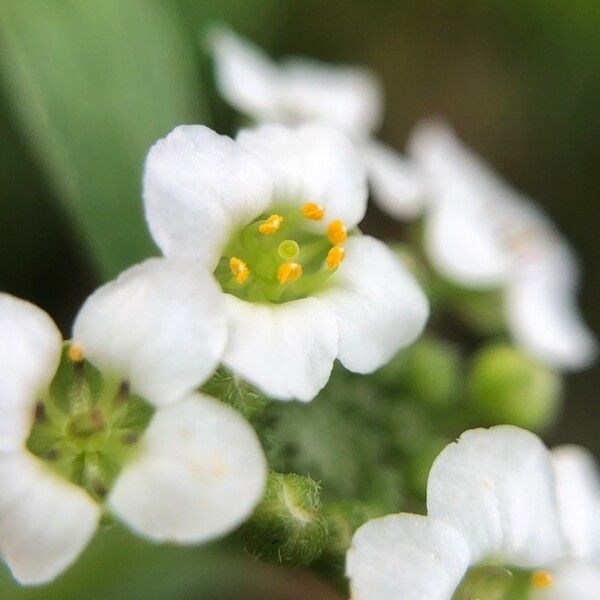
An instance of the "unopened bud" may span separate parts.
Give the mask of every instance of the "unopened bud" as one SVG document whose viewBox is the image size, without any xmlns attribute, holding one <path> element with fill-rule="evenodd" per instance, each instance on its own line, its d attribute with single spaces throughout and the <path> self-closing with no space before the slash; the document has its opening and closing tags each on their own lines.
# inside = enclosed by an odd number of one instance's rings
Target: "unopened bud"
<svg viewBox="0 0 600 600">
<path fill-rule="evenodd" d="M 562 384 L 558 375 L 515 348 L 500 344 L 486 347 L 475 356 L 468 382 L 468 392 L 470 401 L 484 424 L 490 425 L 503 423 L 517 425 L 528 429 L 537 430 L 543 429 L 553 422 L 560 407 Z"/>
<path fill-rule="evenodd" d="M 321 554 L 328 538 L 327 521 L 322 513 L 319 492 L 321 486 L 311 478 L 292 473 L 286 474 L 270 472 L 264 498 L 250 519 L 243 527 L 241 533 L 244 544 L 248 551 L 265 561 L 291 566 L 300 565 L 309 565 Z"/>
</svg>

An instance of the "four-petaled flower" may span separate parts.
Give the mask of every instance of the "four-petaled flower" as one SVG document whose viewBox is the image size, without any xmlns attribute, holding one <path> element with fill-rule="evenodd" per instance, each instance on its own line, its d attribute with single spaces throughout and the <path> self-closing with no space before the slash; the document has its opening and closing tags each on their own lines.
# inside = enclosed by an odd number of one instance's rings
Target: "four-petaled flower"
<svg viewBox="0 0 600 600">
<path fill-rule="evenodd" d="M 0 525 L 0 554 L 19 583 L 39 584 L 53 579 L 73 562 L 93 535 L 104 509 L 150 540 L 195 543 L 217 537 L 235 528 L 249 515 L 262 495 L 266 477 L 266 462 L 253 428 L 233 409 L 209 397 L 194 392 L 218 365 L 226 339 L 226 325 L 217 285 L 199 264 L 181 259 L 151 259 L 126 271 L 116 280 L 97 290 L 85 303 L 74 322 L 73 340 L 63 352 L 62 336 L 49 316 L 35 305 L 0 293 Z"/>
<path fill-rule="evenodd" d="M 502 565 L 528 573 L 530 587 L 536 598 L 547 600 L 567 599 L 591 600 L 600 596 L 600 571 L 597 564 L 600 524 L 598 482 L 589 458 L 585 462 L 571 450 L 557 449 L 553 456 L 536 435 L 513 426 L 498 426 L 490 429 L 477 429 L 464 432 L 458 441 L 447 446 L 436 459 L 429 474 L 427 489 L 427 516 L 404 514 L 391 515 L 370 521 L 358 529 L 348 552 L 346 565 L 354 600 L 384 600 L 401 597 L 407 600 L 450 600 L 470 567 L 487 560 L 487 565 Z"/>
<path fill-rule="evenodd" d="M 224 292 L 221 300 L 227 311 L 229 334 L 222 361 L 227 367 L 274 398 L 311 400 L 326 383 L 336 357 L 350 370 L 367 374 L 382 365 L 400 348 L 412 342 L 422 332 L 428 313 L 428 302 L 412 276 L 383 243 L 356 230 L 365 212 L 367 196 L 364 168 L 354 147 L 340 131 L 319 123 L 293 128 L 273 124 L 239 132 L 235 141 L 203 126 L 180 126 L 153 146 L 146 160 L 143 191 L 146 215 L 153 238 L 166 256 L 191 256 L 216 275 Z"/>
<path fill-rule="evenodd" d="M 477 288 L 502 287 L 504 294 L 504 310 L 507 324 L 516 342 L 542 361 L 559 368 L 576 369 L 587 366 L 596 354 L 596 343 L 592 334 L 582 321 L 575 303 L 578 280 L 577 262 L 570 246 L 531 199 L 511 188 L 458 140 L 451 129 L 441 122 L 425 122 L 416 128 L 409 142 L 409 153 L 421 175 L 427 192 L 424 240 L 426 251 L 432 263 L 444 276 L 464 286 Z"/>
</svg>

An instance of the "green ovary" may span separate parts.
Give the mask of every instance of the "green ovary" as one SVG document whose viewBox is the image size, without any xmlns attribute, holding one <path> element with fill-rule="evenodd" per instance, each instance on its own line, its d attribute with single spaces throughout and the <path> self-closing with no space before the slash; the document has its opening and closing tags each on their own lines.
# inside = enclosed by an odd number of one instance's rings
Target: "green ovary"
<svg viewBox="0 0 600 600">
<path fill-rule="evenodd" d="M 127 382 L 103 377 L 93 365 L 86 360 L 76 361 L 69 359 L 69 352 L 67 344 L 63 351 L 59 367 L 47 393 L 36 402 L 34 422 L 26 445 L 29 451 L 44 461 L 51 469 L 64 478 L 84 489 L 95 499 L 101 501 L 105 498 L 122 467 L 136 452 L 140 438 L 149 423 L 154 411 L 150 404 L 143 399 L 130 393 Z"/>
<path fill-rule="evenodd" d="M 297 206 L 277 205 L 244 227 L 235 231 L 224 249 L 215 274 L 224 291 L 244 300 L 257 303 L 282 303 L 306 297 L 326 288 L 335 269 L 327 266 L 326 260 L 332 245 L 326 234 L 315 231 L 313 220 L 305 217 Z M 325 216 L 325 224 L 330 222 Z"/>
</svg>

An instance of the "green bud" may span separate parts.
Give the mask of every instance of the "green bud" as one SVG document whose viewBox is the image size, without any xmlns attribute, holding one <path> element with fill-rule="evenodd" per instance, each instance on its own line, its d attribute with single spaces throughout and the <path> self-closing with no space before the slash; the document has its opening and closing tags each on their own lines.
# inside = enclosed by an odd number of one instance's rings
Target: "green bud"
<svg viewBox="0 0 600 600">
<path fill-rule="evenodd" d="M 320 485 L 310 478 L 292 473 L 286 474 L 270 472 L 264 498 L 250 519 L 242 528 L 241 533 L 244 544 L 248 551 L 265 561 L 289 566 L 308 565 L 321 555 L 328 538 L 327 522 L 322 512 L 319 493 Z"/>
<path fill-rule="evenodd" d="M 509 569 L 499 566 L 489 565 L 491 566 L 480 566 L 469 569 L 458 588 L 454 593 L 453 600 L 471 600 L 479 598 L 490 600 L 527 600 L 529 596 L 529 572 L 522 570 Z"/>
<path fill-rule="evenodd" d="M 484 348 L 474 358 L 468 382 L 468 396 L 471 404 L 478 414 L 484 424 L 512 424 L 534 430 L 544 429 L 554 421 L 559 410 L 562 393 L 562 384 L 559 376 L 520 351 L 508 345 L 497 344 Z"/>
<path fill-rule="evenodd" d="M 459 390 L 462 373 L 461 357 L 460 353 L 453 345 L 434 338 L 426 338 L 421 340 L 408 349 L 398 354 L 392 361 L 375 373 L 374 377 L 381 384 L 390 388 L 403 390 L 406 394 L 419 401 L 435 406 L 447 406 L 455 400 Z"/>
</svg>

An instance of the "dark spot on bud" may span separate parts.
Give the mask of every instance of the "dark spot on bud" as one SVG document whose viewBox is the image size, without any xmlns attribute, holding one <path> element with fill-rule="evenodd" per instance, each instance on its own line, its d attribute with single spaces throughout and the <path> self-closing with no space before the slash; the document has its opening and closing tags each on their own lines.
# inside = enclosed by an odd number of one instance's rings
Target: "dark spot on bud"
<svg viewBox="0 0 600 600">
<path fill-rule="evenodd" d="M 42 401 L 38 401 L 35 406 L 35 420 L 39 422 L 43 422 L 47 420 L 48 418 L 47 414 L 46 409 Z"/>
<path fill-rule="evenodd" d="M 98 408 L 93 408 L 90 412 L 89 416 L 91 425 L 95 428 L 100 429 L 104 426 L 104 417 L 102 411 Z"/>
<path fill-rule="evenodd" d="M 102 481 L 98 480 L 95 480 L 92 484 L 93 492 L 98 496 L 103 498 L 108 494 L 108 490 L 107 488 Z"/>
<path fill-rule="evenodd" d="M 121 383 L 118 391 L 115 398 L 115 402 L 118 404 L 124 404 L 128 400 L 130 393 L 130 382 L 124 379 Z"/>
<path fill-rule="evenodd" d="M 46 454 L 46 459 L 50 461 L 54 461 L 58 459 L 60 457 L 60 453 L 58 449 L 54 448 L 51 448 Z"/>
<path fill-rule="evenodd" d="M 139 436 L 136 432 L 132 431 L 127 431 L 129 432 L 124 433 L 121 439 L 124 444 L 132 445 L 138 442 L 139 438 Z"/>
</svg>

